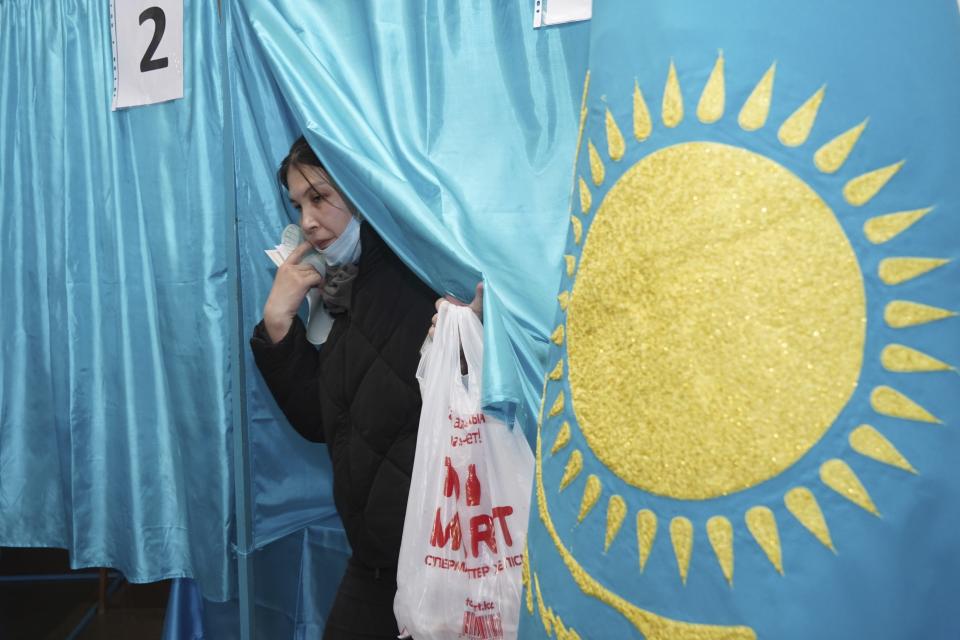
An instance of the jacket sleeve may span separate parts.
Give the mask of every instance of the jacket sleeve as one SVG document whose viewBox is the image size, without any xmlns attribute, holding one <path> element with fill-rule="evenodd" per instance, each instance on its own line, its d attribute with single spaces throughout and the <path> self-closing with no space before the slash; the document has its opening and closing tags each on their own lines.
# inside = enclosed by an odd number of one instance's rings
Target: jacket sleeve
<svg viewBox="0 0 960 640">
<path fill-rule="evenodd" d="M 262 321 L 255 328 L 250 342 L 256 364 L 273 397 L 295 430 L 306 439 L 315 442 L 324 442 L 319 393 L 321 359 L 319 351 L 307 341 L 304 325 L 299 318 L 295 318 L 288 333 L 277 343 L 272 342 Z"/>
</svg>

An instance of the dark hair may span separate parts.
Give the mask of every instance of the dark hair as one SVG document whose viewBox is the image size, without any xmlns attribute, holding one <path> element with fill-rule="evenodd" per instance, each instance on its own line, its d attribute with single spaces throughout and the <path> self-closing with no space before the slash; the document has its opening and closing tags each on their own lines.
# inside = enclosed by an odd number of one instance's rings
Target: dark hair
<svg viewBox="0 0 960 640">
<path fill-rule="evenodd" d="M 282 160 L 277 173 L 277 178 L 280 185 L 286 190 L 288 190 L 287 174 L 290 168 L 296 166 L 310 166 L 319 168 L 326 174 L 328 173 L 323 165 L 313 150 L 309 145 L 304 136 L 301 136 L 294 141 L 287 156 Z"/>
<path fill-rule="evenodd" d="M 302 134 L 292 145 L 288 154 L 282 161 L 277 173 L 277 180 L 284 190 L 289 191 L 287 176 L 289 170 L 294 167 L 312 166 L 321 170 L 325 175 L 331 186 L 336 190 L 343 200 L 351 215 L 360 220 L 364 220 L 354 203 L 343 194 Z M 309 183 L 314 186 L 307 176 L 303 174 Z"/>
</svg>

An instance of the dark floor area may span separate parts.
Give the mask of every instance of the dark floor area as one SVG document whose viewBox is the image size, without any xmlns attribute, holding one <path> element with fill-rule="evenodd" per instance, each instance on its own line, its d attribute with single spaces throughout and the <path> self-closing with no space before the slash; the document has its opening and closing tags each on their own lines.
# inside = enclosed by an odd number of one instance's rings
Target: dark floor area
<svg viewBox="0 0 960 640">
<path fill-rule="evenodd" d="M 169 585 L 169 581 L 140 585 L 128 583 L 115 573 L 104 584 L 103 611 L 98 611 L 101 600 L 100 570 L 70 571 L 67 551 L 59 549 L 17 549 L 0 547 L 0 640 L 153 640 L 161 637 Z M 64 573 L 75 579 L 67 581 L 45 581 L 35 580 L 10 582 L 2 578 L 10 576 L 46 576 Z M 86 618 L 87 623 L 79 634 L 74 632 Z"/>
</svg>

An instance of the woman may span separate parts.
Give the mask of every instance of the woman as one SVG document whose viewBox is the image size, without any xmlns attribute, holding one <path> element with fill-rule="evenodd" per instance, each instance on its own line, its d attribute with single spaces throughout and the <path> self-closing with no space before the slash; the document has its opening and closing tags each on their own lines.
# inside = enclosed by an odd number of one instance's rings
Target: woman
<svg viewBox="0 0 960 640">
<path fill-rule="evenodd" d="M 340 193 L 303 136 L 296 141 L 279 168 L 278 178 L 301 216 L 300 224 L 307 241 L 300 245 L 279 269 L 251 343 L 256 362 L 273 396 L 294 428 L 307 440 L 326 443 L 333 463 L 333 497 L 353 551 L 327 623 L 323 638 L 397 638 L 398 632 L 392 609 L 396 588 L 396 569 L 416 442 L 421 402 L 416 373 L 420 349 L 434 313 L 436 294 L 406 267 Z M 323 297 L 335 320 L 329 335 L 319 351 L 309 343 L 297 312 L 311 287 L 321 287 Z M 326 279 L 301 258 L 313 248 L 321 252 L 327 263 Z M 479 295 L 470 306 L 480 309 Z"/>
</svg>

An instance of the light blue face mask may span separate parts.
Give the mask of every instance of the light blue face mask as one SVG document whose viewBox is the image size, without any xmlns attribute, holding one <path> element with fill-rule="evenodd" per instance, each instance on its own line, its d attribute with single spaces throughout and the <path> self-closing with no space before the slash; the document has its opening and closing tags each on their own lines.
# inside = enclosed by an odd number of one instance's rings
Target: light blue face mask
<svg viewBox="0 0 960 640">
<path fill-rule="evenodd" d="M 352 216 L 346 228 L 334 242 L 325 249 L 320 252 L 329 267 L 333 267 L 345 264 L 356 264 L 359 260 L 361 254 L 360 237 L 360 223 L 356 216 Z"/>
</svg>

